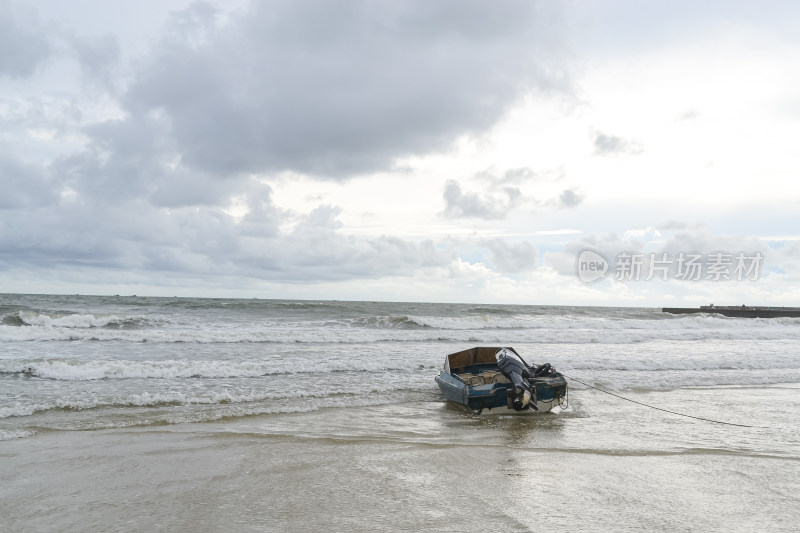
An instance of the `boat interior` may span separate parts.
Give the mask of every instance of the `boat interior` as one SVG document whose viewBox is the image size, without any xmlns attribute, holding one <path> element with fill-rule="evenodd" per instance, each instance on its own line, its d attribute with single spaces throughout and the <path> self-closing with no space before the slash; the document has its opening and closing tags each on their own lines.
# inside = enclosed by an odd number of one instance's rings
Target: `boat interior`
<svg viewBox="0 0 800 533">
<path fill-rule="evenodd" d="M 446 363 L 446 371 L 472 386 L 499 383 L 510 383 L 511 381 L 499 371 L 496 358 L 496 354 L 502 347 L 477 347 L 448 355 Z M 506 348 L 516 354 L 513 348 Z"/>
<path fill-rule="evenodd" d="M 477 374 L 470 372 L 466 372 L 455 374 L 457 377 L 469 385 L 474 386 L 498 383 L 511 383 L 511 380 L 509 379 L 498 370 L 492 371 L 491 369 Z"/>
</svg>

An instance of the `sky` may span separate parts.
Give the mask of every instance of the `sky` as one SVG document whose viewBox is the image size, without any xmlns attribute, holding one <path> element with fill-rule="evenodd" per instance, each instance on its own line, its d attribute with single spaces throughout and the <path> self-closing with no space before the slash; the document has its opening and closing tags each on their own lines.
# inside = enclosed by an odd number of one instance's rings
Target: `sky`
<svg viewBox="0 0 800 533">
<path fill-rule="evenodd" d="M 770 305 L 800 306 L 800 92 L 800 5 L 795 2 L 681 1 L 451 1 L 321 0 L 107 2 L 103 0 L 0 0 L 0 293 L 56 293 L 625 306 Z"/>
</svg>

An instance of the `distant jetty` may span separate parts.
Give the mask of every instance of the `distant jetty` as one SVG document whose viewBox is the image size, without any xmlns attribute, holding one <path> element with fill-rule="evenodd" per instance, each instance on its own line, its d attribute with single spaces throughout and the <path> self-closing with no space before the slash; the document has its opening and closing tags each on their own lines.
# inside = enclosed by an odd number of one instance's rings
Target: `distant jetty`
<svg viewBox="0 0 800 533">
<path fill-rule="evenodd" d="M 701 306 L 698 308 L 662 308 L 662 312 L 674 314 L 713 313 L 731 317 L 760 318 L 791 317 L 800 317 L 800 307 L 749 306 L 744 305 L 740 306 L 717 306 L 712 304 L 707 306 Z"/>
</svg>

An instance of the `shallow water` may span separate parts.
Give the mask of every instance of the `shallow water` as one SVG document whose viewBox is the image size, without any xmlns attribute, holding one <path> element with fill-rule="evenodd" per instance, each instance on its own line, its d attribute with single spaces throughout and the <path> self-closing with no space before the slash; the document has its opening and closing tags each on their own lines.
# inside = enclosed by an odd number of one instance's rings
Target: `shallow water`
<svg viewBox="0 0 800 533">
<path fill-rule="evenodd" d="M 134 298 L 0 295 L 0 416 L 1 526 L 8 531 L 185 529 L 305 531 L 322 527 L 332 530 L 530 531 L 549 527 L 572 531 L 794 531 L 800 519 L 800 358 L 796 355 L 800 326 L 796 319 L 755 320 L 697 316 L 673 317 L 652 309 Z M 643 407 L 572 382 L 569 408 L 531 417 L 473 415 L 443 401 L 433 380 L 446 354 L 475 345 L 512 345 L 530 362 L 550 362 L 567 375 L 648 405 L 747 427 L 701 421 Z"/>
</svg>

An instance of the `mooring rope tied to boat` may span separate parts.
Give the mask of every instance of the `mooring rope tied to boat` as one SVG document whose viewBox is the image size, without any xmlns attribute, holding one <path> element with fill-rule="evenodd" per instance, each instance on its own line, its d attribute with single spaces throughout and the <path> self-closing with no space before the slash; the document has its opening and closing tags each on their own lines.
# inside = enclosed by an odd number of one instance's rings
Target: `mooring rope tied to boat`
<svg viewBox="0 0 800 533">
<path fill-rule="evenodd" d="M 575 381 L 591 388 L 627 401 L 653 409 L 676 415 L 714 423 L 739 427 L 752 428 L 757 426 L 746 425 L 716 420 L 695 416 L 666 409 L 643 403 L 620 395 L 589 384 L 576 378 L 567 375 L 562 372 L 560 373 L 568 379 Z"/>
</svg>

